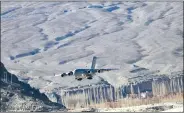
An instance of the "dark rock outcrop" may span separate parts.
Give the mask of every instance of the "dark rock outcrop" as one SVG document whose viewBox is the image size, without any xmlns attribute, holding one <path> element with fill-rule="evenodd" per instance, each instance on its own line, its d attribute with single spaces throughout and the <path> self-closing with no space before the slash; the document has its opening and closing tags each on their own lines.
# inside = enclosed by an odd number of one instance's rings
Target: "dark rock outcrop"
<svg viewBox="0 0 184 113">
<path fill-rule="evenodd" d="M 16 76 L 16 75 L 9 73 L 5 67 L 4 66 L 2 62 L 0 62 L 0 81 L 1 97 L 0 95 L 1 101 L 0 99 L 1 104 L 0 108 L 1 112 L 10 111 L 40 111 L 44 112 L 53 111 L 65 111 L 66 109 L 66 107 L 60 104 L 56 103 L 50 101 L 44 93 L 40 93 L 40 91 L 39 90 L 32 87 L 28 84 L 18 80 L 18 79 Z"/>
</svg>

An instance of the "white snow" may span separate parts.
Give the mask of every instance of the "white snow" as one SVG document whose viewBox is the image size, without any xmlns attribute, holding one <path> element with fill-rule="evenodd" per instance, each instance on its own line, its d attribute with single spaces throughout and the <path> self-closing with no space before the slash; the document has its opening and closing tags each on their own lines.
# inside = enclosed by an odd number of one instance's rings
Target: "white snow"
<svg viewBox="0 0 184 113">
<path fill-rule="evenodd" d="M 116 108 L 95 108 L 96 110 L 96 112 L 183 112 L 183 103 L 171 102 L 168 102 L 164 103 L 158 103 L 145 105 L 135 106 L 126 107 Z M 89 108 L 78 108 L 80 109 L 76 109 L 70 110 L 70 112 L 74 112 L 89 111 Z M 161 107 L 164 109 L 156 110 L 155 106 L 156 107 L 160 107 L 161 109 Z"/>
<path fill-rule="evenodd" d="M 157 112 L 183 112 L 183 103 L 168 102 L 166 103 L 162 103 L 150 104 L 146 105 L 134 106 L 127 107 L 117 108 L 97 108 L 97 111 L 100 112 L 156 112 L 156 109 L 153 108 L 156 107 L 161 107 L 165 110 L 161 111 L 163 110 L 158 110 Z M 85 110 L 83 109 L 75 109 L 71 111 L 79 112 Z"/>
<path fill-rule="evenodd" d="M 29 78 L 28 83 L 42 91 L 60 89 L 67 87 L 73 87 L 100 83 L 102 79 L 115 86 L 119 86 L 127 83 L 126 77 L 129 76 L 133 64 L 146 68 L 152 71 L 158 70 L 164 74 L 176 71 L 181 71 L 183 67 L 182 65 L 183 55 L 183 40 L 182 36 L 183 32 L 183 5 L 179 2 L 98 2 L 100 3 L 94 2 L 2 2 L 1 7 L 1 59 L 7 69 L 20 76 L 21 77 Z M 62 73 L 72 71 L 78 68 L 90 68 L 93 55 L 101 58 L 97 59 L 97 68 L 120 68 L 119 71 L 96 75 L 91 81 L 86 79 L 81 82 L 75 81 L 74 76 L 62 78 L 58 75 Z"/>
<path fill-rule="evenodd" d="M 183 107 L 177 107 L 179 108 L 175 108 L 164 111 L 162 112 L 183 112 Z"/>
</svg>

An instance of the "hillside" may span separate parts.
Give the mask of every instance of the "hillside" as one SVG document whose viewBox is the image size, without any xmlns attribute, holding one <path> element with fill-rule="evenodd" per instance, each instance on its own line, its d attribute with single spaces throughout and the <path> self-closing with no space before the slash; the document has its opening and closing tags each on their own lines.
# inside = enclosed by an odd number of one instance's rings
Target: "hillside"
<svg viewBox="0 0 184 113">
<path fill-rule="evenodd" d="M 115 87 L 120 87 L 129 84 L 129 79 L 134 78 L 138 81 L 143 81 L 153 77 L 152 74 L 159 75 L 170 75 L 174 73 L 183 72 L 183 2 L 2 2 L 1 7 L 1 60 L 9 72 L 15 74 L 19 80 L 29 84 L 37 89 L 42 93 L 46 94 L 51 101 L 52 97 L 48 96 L 54 92 L 62 97 L 64 91 L 71 89 L 76 89 L 94 86 L 100 86 L 111 85 Z M 104 73 L 95 75 L 92 80 L 85 79 L 81 81 L 76 81 L 74 76 L 67 76 L 62 78 L 60 75 L 79 68 L 90 68 L 93 56 L 98 56 L 96 68 L 118 68 L 119 70 Z"/>
<path fill-rule="evenodd" d="M 39 92 L 39 90 L 34 88 L 30 87 L 30 85 L 20 81 L 18 79 L 16 76 L 10 73 L 5 69 L 3 64 L 1 62 L 0 74 L 1 79 L 0 83 L 1 93 L 1 98 L 0 102 L 1 104 L 0 108 L 1 112 L 5 112 L 10 111 L 8 112 L 15 111 L 35 111 L 33 112 L 40 111 L 45 112 L 52 111 L 56 111 L 60 110 L 61 111 L 66 110 L 66 109 L 63 105 L 56 103 L 51 102 L 47 97 L 45 94 Z M 6 80 L 5 77 L 3 75 L 5 74 L 3 73 L 7 73 Z"/>
</svg>

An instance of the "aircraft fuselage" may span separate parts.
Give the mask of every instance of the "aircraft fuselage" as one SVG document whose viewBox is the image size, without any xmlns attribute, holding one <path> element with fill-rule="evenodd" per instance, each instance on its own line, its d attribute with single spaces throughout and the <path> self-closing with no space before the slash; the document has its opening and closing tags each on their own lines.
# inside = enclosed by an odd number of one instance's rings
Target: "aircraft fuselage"
<svg viewBox="0 0 184 113">
<path fill-rule="evenodd" d="M 92 69 L 77 69 L 74 71 L 75 79 L 80 80 L 84 79 L 82 78 L 92 79 L 92 77 L 96 72 L 96 70 Z"/>
<path fill-rule="evenodd" d="M 76 80 L 81 80 L 85 78 L 90 79 L 94 78 L 93 77 L 93 75 L 97 74 L 95 73 L 100 73 L 105 71 L 118 70 L 116 69 L 96 69 L 95 66 L 97 57 L 94 56 L 92 62 L 91 68 L 89 69 L 76 69 L 73 73 L 71 70 L 68 74 L 64 73 L 60 76 L 63 77 L 69 75 L 69 76 L 74 75 Z"/>
</svg>

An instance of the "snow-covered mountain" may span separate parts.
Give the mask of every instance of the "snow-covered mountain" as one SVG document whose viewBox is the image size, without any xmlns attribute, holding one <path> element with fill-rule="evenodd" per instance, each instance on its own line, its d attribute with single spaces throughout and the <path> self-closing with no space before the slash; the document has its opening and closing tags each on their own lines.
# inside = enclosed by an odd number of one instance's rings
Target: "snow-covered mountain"
<svg viewBox="0 0 184 113">
<path fill-rule="evenodd" d="M 183 6 L 182 2 L 97 2 L 16 2 L 2 2 L 1 7 L 1 59 L 7 69 L 12 73 L 18 75 L 19 79 L 26 81 L 32 86 L 40 89 L 40 91 L 45 91 L 62 89 L 68 87 L 73 87 L 97 84 L 101 83 L 105 81 L 111 84 L 120 85 L 127 83 L 127 79 L 131 74 L 131 70 L 137 66 L 150 72 L 159 71 L 160 74 L 166 74 L 183 70 L 182 62 L 183 58 Z M 73 76 L 61 78 L 60 76 L 55 76 L 62 73 L 72 71 L 78 68 L 90 68 L 93 55 L 99 57 L 97 60 L 97 68 L 120 68 L 120 70 L 113 72 L 100 74 L 96 76 L 91 80 L 86 79 L 81 82 L 75 80 Z"/>
</svg>

